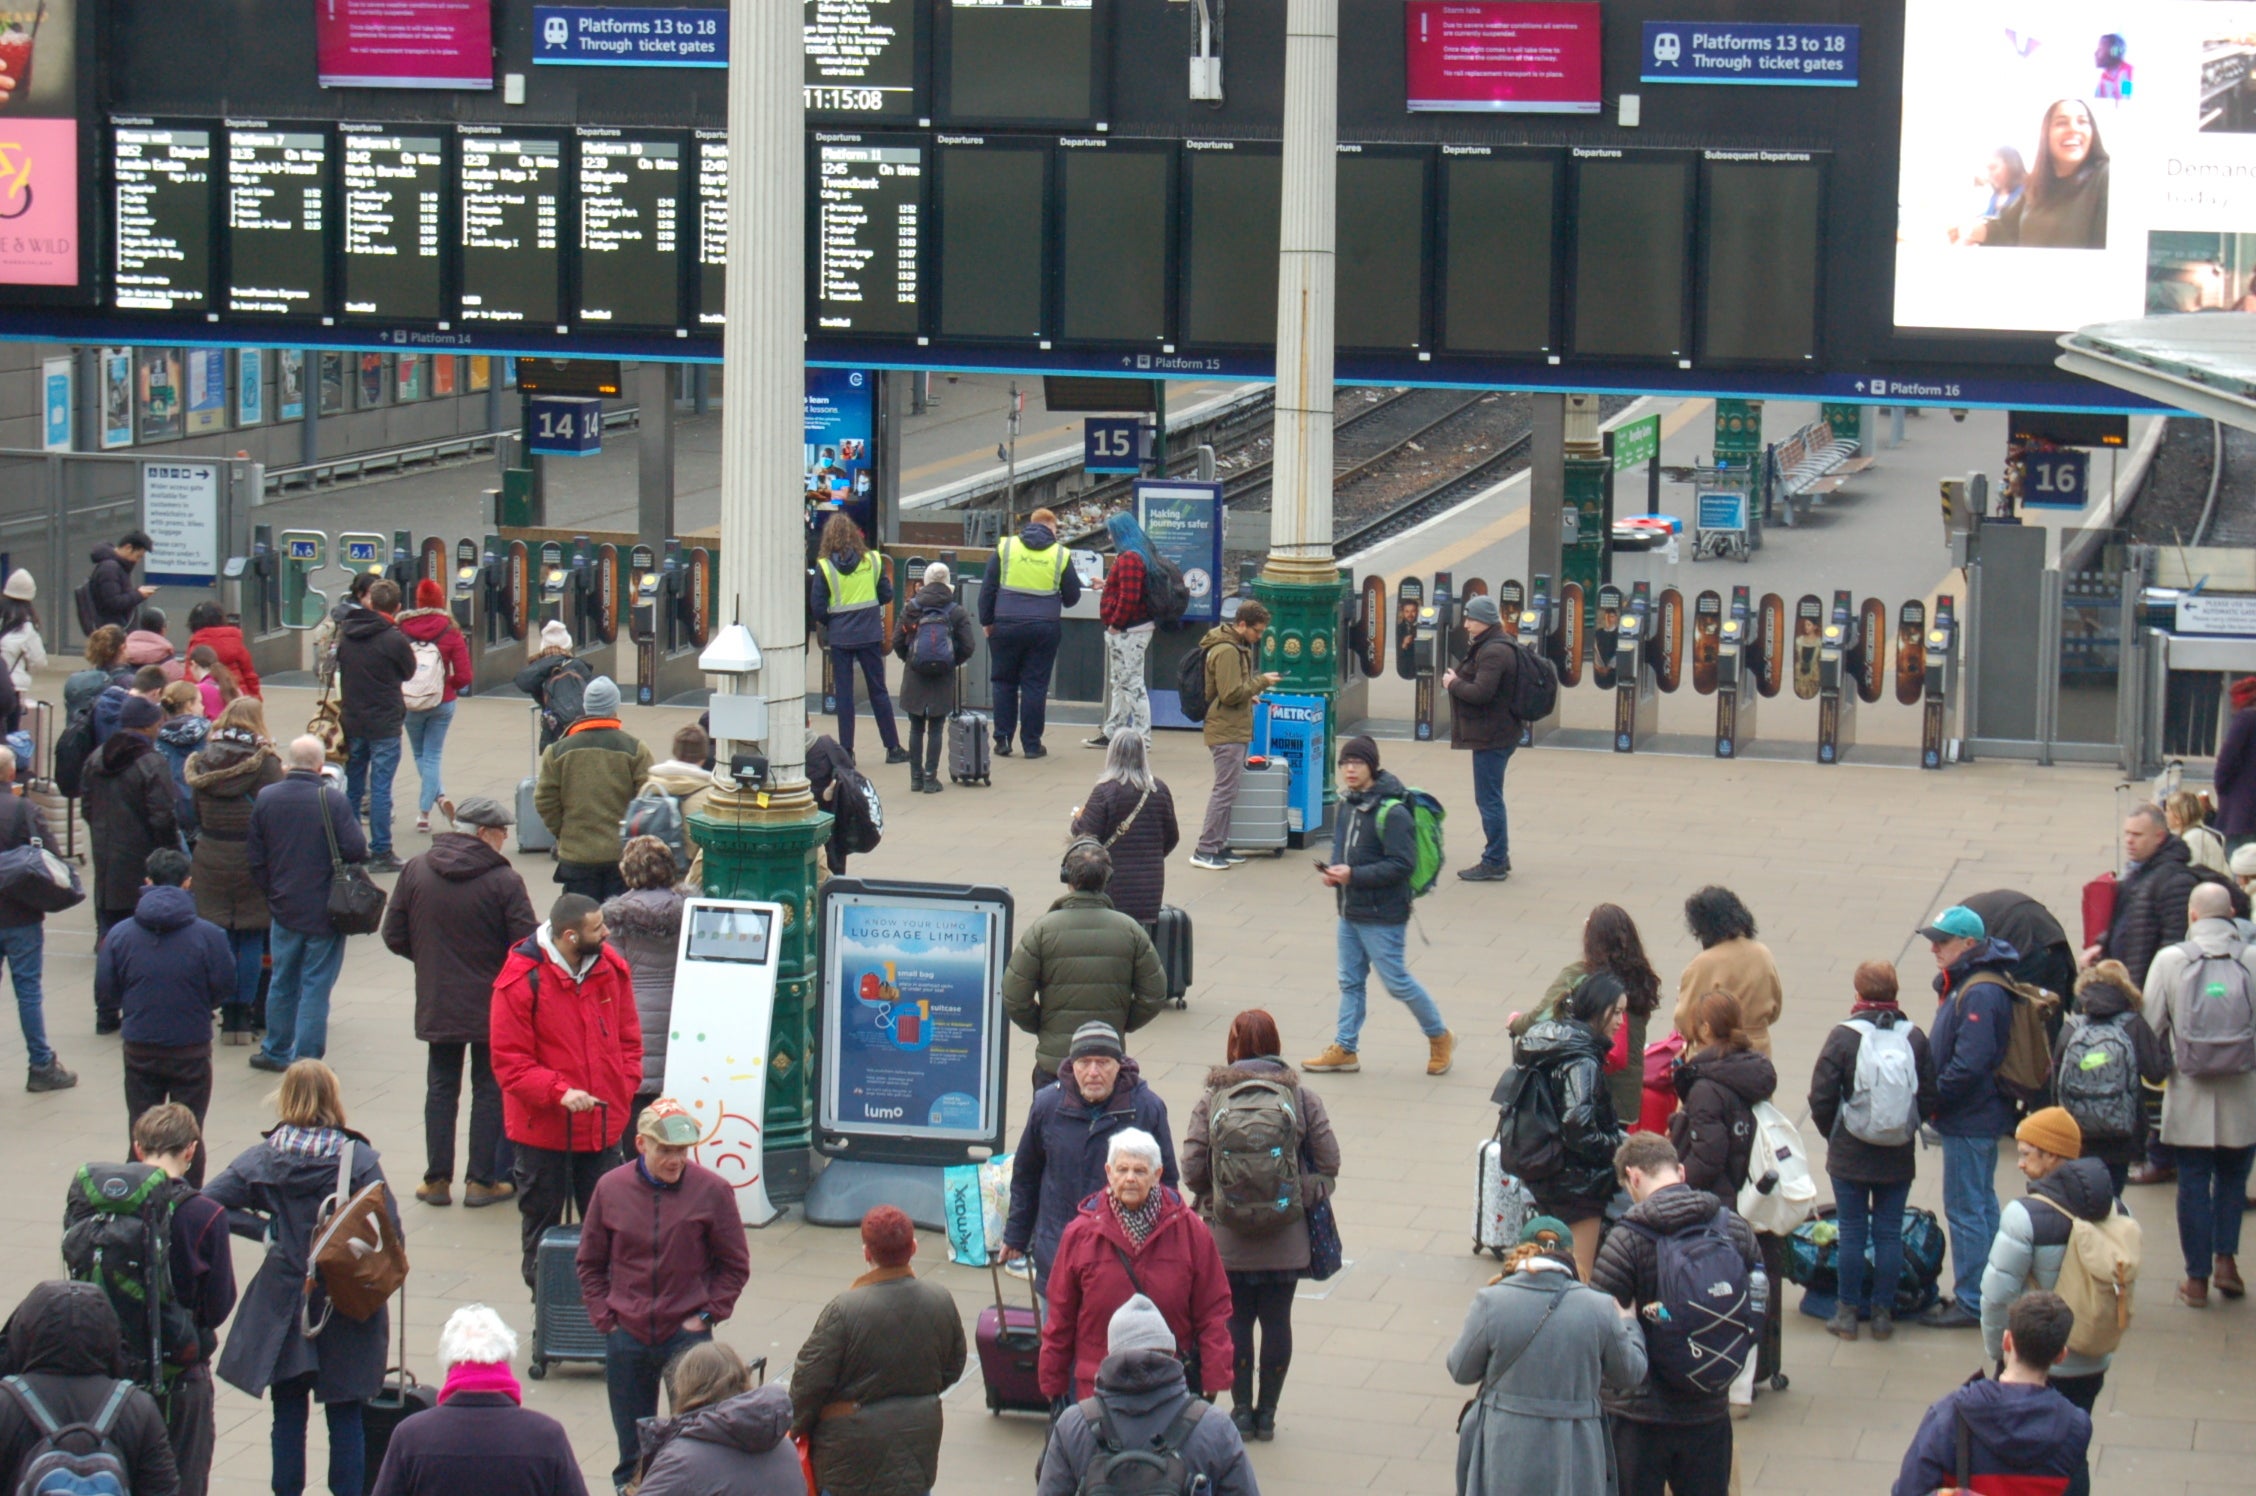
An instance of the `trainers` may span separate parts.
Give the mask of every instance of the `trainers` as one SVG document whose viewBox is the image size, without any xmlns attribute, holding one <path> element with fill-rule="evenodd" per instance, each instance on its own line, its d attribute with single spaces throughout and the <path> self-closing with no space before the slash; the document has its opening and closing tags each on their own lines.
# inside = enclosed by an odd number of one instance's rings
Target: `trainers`
<svg viewBox="0 0 2256 1496">
<path fill-rule="evenodd" d="M 1430 1076 L 1438 1077 L 1447 1074 L 1453 1064 L 1454 1034 L 1447 1031 L 1440 1035 L 1429 1038 L 1430 1057 L 1426 1072 Z"/>
<path fill-rule="evenodd" d="M 1040 759 L 1047 756 L 1048 750 L 1040 745 L 1026 745 L 1023 750 L 1023 757 L 1030 760 Z"/>
<path fill-rule="evenodd" d="M 364 865 L 366 871 L 371 874 L 395 874 L 402 871 L 402 864 L 388 851 L 370 857 Z"/>
<path fill-rule="evenodd" d="M 927 779 L 920 792 L 928 794 L 935 794 L 942 793 L 945 787 L 939 778 L 935 776 Z"/>
<path fill-rule="evenodd" d="M 248 1061 L 249 1068 L 268 1073 L 282 1073 L 288 1069 L 288 1064 L 271 1056 L 261 1047 L 255 1051 Z"/>
<path fill-rule="evenodd" d="M 59 1060 L 52 1060 L 46 1064 L 29 1068 L 25 1090 L 35 1093 L 65 1090 L 77 1086 L 79 1077 L 75 1073 L 63 1067 Z"/>
<path fill-rule="evenodd" d="M 905 748 L 896 747 L 887 751 L 885 761 L 889 766 L 910 762 L 910 756 Z"/>
<path fill-rule="evenodd" d="M 1846 1303 L 1839 1303 L 1825 1326 L 1827 1332 L 1845 1341 L 1854 1342 L 1859 1338 L 1859 1323 L 1856 1308 Z"/>
<path fill-rule="evenodd" d="M 1228 870 L 1235 865 L 1225 857 L 1205 854 L 1194 853 L 1189 860 L 1190 865 L 1203 870 L 1218 871 Z"/>
<path fill-rule="evenodd" d="M 995 756 L 1007 758 L 1012 756 L 1013 750 L 1009 742 L 1004 740 L 997 740 L 992 746 L 992 751 Z"/>
<path fill-rule="evenodd" d="M 1978 1328 L 1980 1322 L 1978 1315 L 1969 1312 L 1961 1306 L 1954 1296 L 1943 1299 L 1918 1316 L 1917 1323 L 1927 1328 L 1944 1329 Z"/>
<path fill-rule="evenodd" d="M 442 1207 L 451 1206 L 452 1201 L 450 1181 L 427 1181 L 415 1190 L 415 1199 L 427 1205 Z"/>
<path fill-rule="evenodd" d="M 1083 740 L 1084 746 L 1092 748 L 1108 748 L 1110 740 L 1108 736 L 1100 733 L 1099 735 Z"/>
<path fill-rule="evenodd" d="M 423 813 L 418 816 L 415 829 L 420 833 L 428 833 L 430 829 L 430 819 L 428 813 Z"/>
<path fill-rule="evenodd" d="M 1231 866 L 1241 865 L 1249 860 L 1247 856 L 1232 849 L 1226 849 L 1221 855 L 1223 860 Z"/>
<path fill-rule="evenodd" d="M 1506 881 L 1510 875 L 1508 866 L 1490 864 L 1485 862 L 1480 862 L 1459 871 L 1458 875 L 1461 880 L 1471 882 L 1494 881 Z"/>
<path fill-rule="evenodd" d="M 1360 1070 L 1359 1056 L 1354 1052 L 1346 1050 L 1335 1041 L 1315 1058 L 1304 1060 L 1301 1067 L 1304 1071 L 1324 1073 L 1354 1073 Z"/>
<path fill-rule="evenodd" d="M 464 1202 L 466 1208 L 474 1209 L 508 1201 L 515 1196 L 515 1185 L 510 1182 L 502 1182 L 491 1185 L 469 1182 L 466 1186 Z"/>
</svg>

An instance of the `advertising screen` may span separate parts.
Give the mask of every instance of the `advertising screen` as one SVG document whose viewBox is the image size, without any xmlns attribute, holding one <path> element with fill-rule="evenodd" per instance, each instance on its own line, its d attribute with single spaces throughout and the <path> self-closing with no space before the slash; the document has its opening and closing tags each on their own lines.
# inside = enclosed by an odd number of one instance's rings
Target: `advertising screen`
<svg viewBox="0 0 2256 1496">
<path fill-rule="evenodd" d="M 1427 254 L 1426 157 L 1419 155 L 1390 155 L 1347 148 L 1338 161 L 1336 205 L 1336 341 L 1341 347 L 1413 349 L 1422 341 L 1422 287 Z"/>
<path fill-rule="evenodd" d="M 1051 123 L 1062 125 L 1093 123 L 1100 111 L 1098 96 L 1099 26 L 1093 0 L 943 0 L 949 33 L 945 74 L 947 118 L 966 124 Z"/>
<path fill-rule="evenodd" d="M 345 128 L 341 136 L 343 198 L 341 264 L 343 312 L 347 315 L 436 322 L 444 316 L 441 279 L 443 260 L 441 206 L 444 189 L 444 147 L 442 137 Z"/>
<path fill-rule="evenodd" d="M 766 963 L 772 933 L 772 917 L 766 909 L 722 906 L 700 903 L 692 906 L 684 954 L 691 960 L 732 962 L 756 965 Z"/>
<path fill-rule="evenodd" d="M 560 139 L 465 133 L 461 136 L 458 172 L 462 244 L 460 305 L 462 319 L 471 323 L 555 324 L 560 313 L 560 229 L 564 147 Z"/>
<path fill-rule="evenodd" d="M 586 130 L 576 139 L 580 267 L 577 320 L 588 323 L 648 327 L 672 327 L 680 323 L 682 140 L 671 136 L 630 137 L 616 130 Z"/>
<path fill-rule="evenodd" d="M 1409 0 L 1405 8 L 1408 108 L 1413 111 L 1596 113 L 1601 109 L 1601 6 L 1588 0 Z"/>
<path fill-rule="evenodd" d="M 213 135 L 211 130 L 119 121 L 112 131 L 112 162 L 115 197 L 113 282 L 115 303 L 119 308 L 158 312 L 204 312 L 210 309 L 211 273 Z"/>
<path fill-rule="evenodd" d="M 1059 164 L 1062 210 L 1061 336 L 1074 341 L 1163 342 L 1167 331 L 1167 272 L 1173 186 L 1169 155 L 1158 151 L 1117 149 L 1098 139 L 1062 141 Z"/>
<path fill-rule="evenodd" d="M 813 219 L 816 232 L 811 273 L 814 290 L 814 326 L 833 333 L 914 336 L 921 327 L 926 146 L 915 140 L 880 141 L 854 137 L 819 137 L 811 174 L 817 202 Z"/>
<path fill-rule="evenodd" d="M 698 323 L 705 327 L 719 327 L 725 323 L 729 213 L 728 196 L 730 175 L 726 132 L 702 130 L 696 132 L 698 211 Z"/>
<path fill-rule="evenodd" d="M 493 85 L 492 5 L 489 0 L 316 0 L 318 82 L 324 87 L 490 89 Z"/>
<path fill-rule="evenodd" d="M 915 123 L 920 117 L 916 87 L 919 36 L 924 0 L 803 0 L 805 59 L 804 88 L 806 114 L 821 119 Z"/>
<path fill-rule="evenodd" d="M 1707 151 L 1703 195 L 1701 357 L 1711 360 L 1789 364 L 1811 361 L 1815 357 L 1822 200 L 1822 168 L 1800 153 Z"/>
<path fill-rule="evenodd" d="M 857 508 L 873 486 L 876 374 L 870 370 L 809 367 L 806 374 L 803 414 L 804 454 L 804 490 L 810 502 Z"/>
<path fill-rule="evenodd" d="M 1188 174 L 1188 244 L 1184 259 L 1183 341 L 1194 344 L 1264 344 L 1275 339 L 1281 195 L 1281 158 L 1272 151 L 1256 151 L 1236 142 L 1185 141 L 1185 169 Z"/>
<path fill-rule="evenodd" d="M 939 153 L 940 222 L 942 226 L 940 331 L 946 336 L 1033 339 L 1043 336 L 1043 289 L 1049 218 L 1045 201 L 1047 149 L 943 145 Z"/>
<path fill-rule="evenodd" d="M 2256 4 L 2153 0 L 2063 0 L 2038 8 L 1991 0 L 1909 0 L 1901 152 L 1894 320 L 1898 327 L 2058 334 L 2087 324 L 2160 312 L 2256 308 L 2246 258 L 2234 240 L 2256 224 L 2256 124 L 2248 108 L 2248 57 L 2256 45 Z"/>
<path fill-rule="evenodd" d="M 1442 346 L 1456 352 L 1549 353 L 1554 346 L 1552 284 L 1556 257 L 1555 224 L 1559 163 L 1556 158 L 1498 157 L 1485 147 L 1445 149 L 1442 166 L 1444 242 L 1440 321 Z"/>
<path fill-rule="evenodd" d="M 0 224 L 0 287 L 68 287 L 78 285 L 82 271 L 77 124 L 81 93 L 77 53 L 78 0 L 48 0 L 42 4 L 0 6 L 0 72 L 12 85 L 0 99 Z"/>
<path fill-rule="evenodd" d="M 1618 151 L 1576 152 L 1576 188 L 1573 352 L 1583 356 L 1660 359 L 1683 357 L 1685 276 L 1688 242 L 1686 209 L 1691 185 L 1688 161 L 1623 158 Z"/>
<path fill-rule="evenodd" d="M 329 152 L 327 135 L 319 132 L 233 126 L 229 129 L 224 227 L 228 252 L 227 311 L 235 313 L 317 316 L 328 311 L 328 258 L 327 249 Z"/>
</svg>

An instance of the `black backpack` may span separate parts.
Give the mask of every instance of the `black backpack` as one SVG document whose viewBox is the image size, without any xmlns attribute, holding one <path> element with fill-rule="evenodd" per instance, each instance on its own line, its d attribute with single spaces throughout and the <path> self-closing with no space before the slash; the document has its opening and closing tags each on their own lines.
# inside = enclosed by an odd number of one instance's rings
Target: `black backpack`
<svg viewBox="0 0 2256 1496">
<path fill-rule="evenodd" d="M 574 657 L 557 666 L 545 677 L 540 688 L 544 737 L 551 741 L 585 716 L 584 699 L 585 687 L 593 678 L 593 668 L 585 661 Z"/>
<path fill-rule="evenodd" d="M 1510 686 L 1510 714 L 1513 720 L 1525 724 L 1543 721 L 1556 709 L 1560 678 L 1554 665 L 1532 642 L 1516 639 L 1511 644 L 1517 654 Z"/>
<path fill-rule="evenodd" d="M 1099 1446 L 1076 1488 L 1077 1496 L 1185 1496 L 1192 1491 L 1192 1472 L 1181 1450 L 1210 1406 L 1195 1397 L 1162 1433 L 1143 1445 L 1125 1446 L 1101 1398 L 1084 1399 L 1079 1406 Z"/>
<path fill-rule="evenodd" d="M 1206 669 L 1209 647 L 1202 644 L 1186 652 L 1179 663 L 1177 685 L 1181 714 L 1190 722 L 1204 722 L 1209 709 L 1206 685 Z"/>
<path fill-rule="evenodd" d="M 1691 1396 L 1724 1395 L 1754 1354 L 1765 1317 L 1753 1309 L 1750 1268 L 1727 1228 L 1728 1208 L 1721 1208 L 1705 1222 L 1668 1235 L 1633 1219 L 1621 1222 L 1654 1242 L 1656 1295 L 1641 1317 L 1652 1376 L 1666 1388 Z"/>
<path fill-rule="evenodd" d="M 1148 559 L 1145 568 L 1144 598 L 1155 624 L 1163 628 L 1170 628 L 1181 621 L 1187 611 L 1190 599 L 1187 583 L 1180 568 L 1173 561 L 1164 557 L 1154 556 Z"/>
<path fill-rule="evenodd" d="M 1524 1182 L 1539 1182 L 1559 1174 L 1567 1165 L 1561 1119 L 1548 1077 L 1537 1067 L 1514 1065 L 1505 1072 L 1491 1098 L 1501 1108 L 1496 1136 L 1501 1164 Z"/>
<path fill-rule="evenodd" d="M 118 1317 L 127 1375 L 137 1384 L 160 1392 L 173 1369 L 194 1358 L 200 1338 L 192 1314 L 177 1301 L 170 1263 L 172 1218 L 179 1203 L 191 1190 L 149 1164 L 89 1164 L 77 1171 L 66 1193 L 62 1254 L 69 1279 L 102 1288 Z"/>
<path fill-rule="evenodd" d="M 93 718 L 99 697 L 80 708 L 56 739 L 52 756 L 52 779 L 57 791 L 67 799 L 77 799 L 81 796 L 85 767 L 97 747 Z"/>
<path fill-rule="evenodd" d="M 77 617 L 82 633 L 90 636 L 100 628 L 103 622 L 96 609 L 91 590 L 91 578 L 73 590 L 73 596 Z"/>
</svg>

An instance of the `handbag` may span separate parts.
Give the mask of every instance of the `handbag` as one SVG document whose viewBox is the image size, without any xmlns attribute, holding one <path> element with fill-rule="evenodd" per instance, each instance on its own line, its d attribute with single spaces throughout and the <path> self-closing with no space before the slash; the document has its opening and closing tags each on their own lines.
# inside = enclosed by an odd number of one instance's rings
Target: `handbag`
<svg viewBox="0 0 2256 1496">
<path fill-rule="evenodd" d="M 309 1249 L 300 1310 L 300 1331 L 308 1339 L 317 1337 L 329 1324 L 332 1309 L 359 1323 L 372 1319 L 405 1283 L 410 1268 L 402 1240 L 393 1224 L 386 1185 L 380 1179 L 354 1194 L 350 1187 L 356 1144 L 349 1137 L 340 1148 L 337 1191 L 324 1202 Z M 327 1296 L 317 1323 L 313 1314 L 313 1295 L 317 1286 Z"/>
<path fill-rule="evenodd" d="M 1319 1201 L 1305 1208 L 1304 1216 L 1310 1251 L 1308 1275 L 1311 1280 L 1321 1282 L 1335 1276 L 1344 1266 L 1343 1245 L 1328 1191 Z M 1304 1140 L 1301 1150 L 1303 1171 L 1313 1173 Z"/>
<path fill-rule="evenodd" d="M 369 876 L 364 866 L 345 862 L 342 857 L 323 787 L 316 793 L 331 860 L 331 880 L 327 903 L 327 914 L 332 930 L 339 935 L 363 935 L 376 932 L 382 923 L 388 896 Z"/>
<path fill-rule="evenodd" d="M 45 914 L 61 913 L 84 901 L 85 894 L 76 871 L 70 864 L 46 850 L 41 839 L 34 835 L 23 845 L 0 852 L 0 897 Z"/>
</svg>

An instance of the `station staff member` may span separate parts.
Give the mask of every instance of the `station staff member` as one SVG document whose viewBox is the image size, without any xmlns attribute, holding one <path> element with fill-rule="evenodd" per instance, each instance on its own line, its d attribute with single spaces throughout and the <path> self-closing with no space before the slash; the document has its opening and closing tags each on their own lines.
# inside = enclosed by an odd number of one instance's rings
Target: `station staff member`
<svg viewBox="0 0 2256 1496">
<path fill-rule="evenodd" d="M 1062 610 L 1079 603 L 1081 582 L 1058 535 L 1056 514 L 1046 508 L 1035 509 L 1019 535 L 1001 540 L 979 601 L 980 618 L 988 636 L 993 690 L 994 753 L 1008 757 L 1015 731 L 1029 758 L 1042 758 L 1048 687 L 1062 634 Z"/>
</svg>

